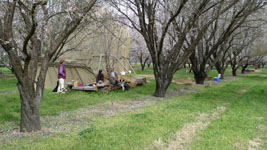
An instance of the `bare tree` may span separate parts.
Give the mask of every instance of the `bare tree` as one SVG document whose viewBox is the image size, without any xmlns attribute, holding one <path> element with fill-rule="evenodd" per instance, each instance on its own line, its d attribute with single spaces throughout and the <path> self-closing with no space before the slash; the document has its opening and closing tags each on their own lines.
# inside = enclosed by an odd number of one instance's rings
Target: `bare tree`
<svg viewBox="0 0 267 150">
<path fill-rule="evenodd" d="M 227 51 L 229 57 L 229 61 L 232 69 L 232 75 L 235 76 L 237 75 L 237 69 L 243 64 L 247 57 L 245 54 L 246 53 L 241 53 L 245 51 L 250 47 L 248 47 L 250 43 L 251 42 L 245 42 L 246 37 L 245 37 L 241 40 L 235 40 L 239 43 L 237 43 L 232 47 L 231 47 L 229 51 Z M 247 36 L 246 34 L 245 36 Z"/>
<path fill-rule="evenodd" d="M 150 56 L 146 62 L 147 67 L 150 68 L 152 63 L 151 57 Z"/>
<path fill-rule="evenodd" d="M 39 108 L 43 95 L 45 79 L 49 63 L 54 55 L 59 49 L 60 47 L 69 36 L 79 25 L 88 12 L 92 9 L 92 8 L 97 0 L 90 0 L 89 2 L 83 1 L 46 1 L 36 0 L 32 1 L 20 0 L 14 0 L 10 1 L 0 2 L 1 6 L 6 9 L 1 9 L 1 13 L 4 14 L 0 22 L 0 43 L 9 56 L 10 63 L 12 66 L 17 79 L 21 102 L 21 113 L 20 132 L 27 132 L 36 131 L 41 129 L 40 120 L 40 113 Z M 40 63 L 40 71 L 38 72 L 38 67 Z"/>
<path fill-rule="evenodd" d="M 229 47 L 225 46 L 225 45 L 233 33 L 241 27 L 245 22 L 250 15 L 259 9 L 264 5 L 257 0 L 252 1 L 250 0 L 245 1 L 241 1 L 237 3 L 230 9 L 219 18 L 214 21 L 209 28 L 209 31 L 204 35 L 202 39 L 198 44 L 195 51 L 190 57 L 190 61 L 192 62 L 192 66 L 195 78 L 197 84 L 203 84 L 205 79 L 210 71 L 212 66 L 217 62 L 221 55 L 225 54 L 225 52 Z M 215 13 L 210 13 L 205 16 L 198 22 L 197 27 L 202 26 L 203 22 L 208 18 L 212 17 Z M 216 59 L 211 59 L 211 56 L 216 53 Z M 226 69 L 222 65 L 221 73 L 224 73 L 223 70 Z M 211 61 L 210 68 L 205 66 Z M 220 6 L 224 8 L 224 5 Z M 242 49 L 243 47 L 245 44 L 243 44 Z M 228 5 L 225 6 L 228 7 Z M 213 9 L 216 10 L 218 9 Z"/>
<path fill-rule="evenodd" d="M 130 37 L 131 41 L 130 50 L 132 52 L 130 52 L 132 56 L 130 57 L 135 57 L 139 62 L 141 66 L 142 71 L 143 71 L 146 65 L 149 61 L 150 59 L 150 55 L 146 46 L 146 44 L 142 36 L 135 30 L 130 30 Z"/>
<path fill-rule="evenodd" d="M 10 66 L 8 57 L 7 53 L 3 50 L 2 46 L 0 46 L 0 67 L 6 67 L 11 70 L 11 66 Z"/>
<path fill-rule="evenodd" d="M 143 36 L 152 59 L 154 74 L 156 81 L 156 89 L 154 95 L 160 97 L 164 97 L 168 87 L 172 80 L 175 72 L 180 69 L 194 51 L 199 42 L 210 25 L 215 20 L 223 13 L 233 6 L 237 1 L 235 0 L 225 7 L 218 7 L 225 1 L 223 0 L 214 1 L 208 0 L 195 1 L 193 0 L 170 1 L 156 0 L 152 1 L 136 0 L 122 0 L 118 1 L 114 0 L 110 4 L 130 22 L 130 26 L 139 32 Z M 214 12 L 215 14 L 210 20 L 206 21 L 203 26 L 199 27 L 195 24 L 203 14 Z M 216 10 L 214 10 L 216 6 Z"/>
</svg>

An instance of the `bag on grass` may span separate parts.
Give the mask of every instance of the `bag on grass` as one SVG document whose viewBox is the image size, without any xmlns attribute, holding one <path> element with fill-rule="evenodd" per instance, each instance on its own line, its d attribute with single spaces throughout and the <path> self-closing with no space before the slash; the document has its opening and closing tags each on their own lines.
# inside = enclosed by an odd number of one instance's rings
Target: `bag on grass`
<svg viewBox="0 0 267 150">
<path fill-rule="evenodd" d="M 52 92 L 57 92 L 58 91 L 59 81 L 57 81 L 57 85 L 56 86 L 53 90 Z"/>
</svg>

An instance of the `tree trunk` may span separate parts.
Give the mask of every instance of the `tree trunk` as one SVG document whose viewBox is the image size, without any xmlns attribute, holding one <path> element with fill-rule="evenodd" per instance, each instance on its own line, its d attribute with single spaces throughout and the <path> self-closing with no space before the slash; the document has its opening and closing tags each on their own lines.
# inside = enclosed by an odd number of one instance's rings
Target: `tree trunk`
<svg viewBox="0 0 267 150">
<path fill-rule="evenodd" d="M 173 78 L 174 73 L 171 72 L 167 73 L 167 71 L 165 69 L 161 70 L 156 69 L 153 65 L 154 69 L 154 74 L 156 82 L 156 88 L 154 94 L 154 96 L 159 97 L 165 97 L 167 90 Z M 164 68 L 163 66 L 162 68 Z M 165 68 L 167 68 L 166 66 Z"/>
<path fill-rule="evenodd" d="M 245 73 L 245 69 L 247 68 L 243 67 L 242 68 L 241 73 L 244 74 Z"/>
<path fill-rule="evenodd" d="M 168 86 L 166 86 L 170 84 L 166 81 L 159 81 L 161 82 L 157 81 L 156 82 L 156 89 L 154 93 L 154 96 L 159 97 L 165 97 L 167 90 Z"/>
<path fill-rule="evenodd" d="M 204 82 L 206 77 L 206 73 L 203 71 L 195 72 L 194 70 L 194 77 L 197 85 L 198 84 L 204 84 Z"/>
<path fill-rule="evenodd" d="M 189 73 L 193 72 L 192 71 L 192 64 L 191 66 L 190 63 L 188 69 L 189 67 L 188 72 Z"/>
<path fill-rule="evenodd" d="M 237 76 L 237 72 L 236 74 L 237 68 L 233 67 L 232 68 L 232 74 L 233 76 Z"/>
<path fill-rule="evenodd" d="M 261 68 L 261 64 L 258 64 L 257 69 Z"/>
<path fill-rule="evenodd" d="M 141 63 L 141 68 L 143 72 L 145 67 L 145 66 L 146 65 Z"/>
<path fill-rule="evenodd" d="M 205 79 L 207 76 L 206 69 L 205 67 L 207 63 L 206 64 L 206 60 L 202 59 L 201 62 L 201 63 L 200 65 L 198 59 L 201 59 L 199 58 L 198 58 L 194 55 L 196 54 L 194 54 L 190 56 L 190 60 L 192 64 L 192 69 L 193 71 L 196 84 L 204 84 Z"/>
<path fill-rule="evenodd" d="M 221 76 L 220 79 L 224 79 L 224 73 L 226 69 L 219 64 L 221 63 L 215 63 L 215 67 L 218 73 L 222 75 Z"/>
<path fill-rule="evenodd" d="M 184 68 L 186 68 L 186 62 L 184 65 Z"/>
<path fill-rule="evenodd" d="M 152 63 L 147 63 L 147 67 L 150 68 L 151 64 Z"/>
<path fill-rule="evenodd" d="M 31 90 L 35 87 L 31 87 L 25 88 L 25 85 L 21 85 L 19 82 L 18 86 L 19 92 L 20 90 L 21 106 L 21 114 L 20 131 L 23 132 L 31 132 L 41 130 L 40 118 L 40 114 L 39 109 L 41 97 L 33 96 L 35 95 L 33 90 Z M 42 96 L 42 93 L 41 94 Z"/>
<path fill-rule="evenodd" d="M 225 70 L 223 69 L 222 69 L 217 73 L 221 74 L 221 75 L 220 79 L 224 79 L 224 74 Z"/>
<path fill-rule="evenodd" d="M 242 66 L 242 68 L 241 73 L 244 74 L 246 69 L 248 66 L 248 64 L 246 64 Z"/>
</svg>

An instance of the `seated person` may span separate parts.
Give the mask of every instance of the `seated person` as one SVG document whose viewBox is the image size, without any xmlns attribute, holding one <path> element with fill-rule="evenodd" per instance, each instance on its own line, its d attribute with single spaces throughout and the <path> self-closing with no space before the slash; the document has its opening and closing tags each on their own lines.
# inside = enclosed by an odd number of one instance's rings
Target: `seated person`
<svg viewBox="0 0 267 150">
<path fill-rule="evenodd" d="M 99 83 L 100 84 L 104 82 L 104 76 L 101 69 L 100 71 L 99 69 L 99 71 L 96 78 L 96 83 Z"/>
<path fill-rule="evenodd" d="M 117 78 L 118 80 L 118 77 L 116 73 L 115 71 L 114 73 L 114 68 L 111 68 L 110 73 L 110 82 L 112 85 L 116 85 L 118 83 Z"/>
</svg>

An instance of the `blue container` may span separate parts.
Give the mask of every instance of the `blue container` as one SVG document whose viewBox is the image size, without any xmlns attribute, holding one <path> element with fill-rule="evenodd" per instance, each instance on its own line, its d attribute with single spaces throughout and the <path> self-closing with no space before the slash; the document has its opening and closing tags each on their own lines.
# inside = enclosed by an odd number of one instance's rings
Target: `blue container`
<svg viewBox="0 0 267 150">
<path fill-rule="evenodd" d="M 216 82 L 220 81 L 221 80 L 217 77 L 215 77 L 212 79 Z"/>
</svg>

